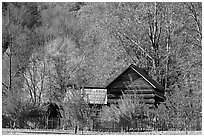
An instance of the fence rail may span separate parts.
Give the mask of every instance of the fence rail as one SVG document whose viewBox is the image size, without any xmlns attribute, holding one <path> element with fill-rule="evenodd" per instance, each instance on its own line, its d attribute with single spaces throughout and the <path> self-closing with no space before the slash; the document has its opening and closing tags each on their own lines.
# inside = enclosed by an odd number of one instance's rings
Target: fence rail
<svg viewBox="0 0 204 137">
<path fill-rule="evenodd" d="M 155 131 L 182 131 L 186 130 L 191 131 L 201 131 L 202 129 L 202 119 L 201 117 L 194 122 L 196 123 L 181 124 L 178 126 L 164 120 L 158 120 L 147 118 L 140 119 L 136 119 L 133 121 L 120 120 L 119 122 L 101 121 L 99 119 L 95 119 L 88 123 L 91 123 L 85 127 L 83 127 L 84 129 L 83 130 L 95 131 L 106 132 L 134 132 Z M 12 121 L 8 121 L 7 120 L 8 124 L 3 123 L 3 128 L 17 128 L 36 129 L 64 129 L 68 130 L 76 128 L 72 125 L 73 127 L 70 126 L 70 123 L 66 123 L 62 122 L 63 120 L 64 119 L 56 118 L 49 118 L 49 119 L 42 117 L 44 118 L 36 118 L 30 119 L 26 121 L 21 121 L 21 127 L 14 127 Z M 66 127 L 68 128 L 63 128 Z"/>
</svg>

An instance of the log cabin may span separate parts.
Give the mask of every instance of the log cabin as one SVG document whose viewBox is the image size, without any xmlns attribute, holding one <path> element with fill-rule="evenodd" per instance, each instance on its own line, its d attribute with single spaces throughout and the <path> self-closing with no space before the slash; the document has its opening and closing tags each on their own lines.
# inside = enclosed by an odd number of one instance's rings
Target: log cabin
<svg viewBox="0 0 204 137">
<path fill-rule="evenodd" d="M 164 88 L 157 82 L 150 77 L 144 69 L 140 68 L 135 65 L 132 64 L 127 68 L 119 75 L 113 80 L 109 83 L 107 84 L 105 88 L 107 89 L 108 101 L 107 103 L 109 104 L 113 103 L 117 103 L 117 100 L 120 99 L 120 98 L 123 93 L 128 94 L 132 94 L 130 93 L 136 92 L 137 94 L 141 94 L 144 98 L 146 102 L 146 104 L 153 104 L 157 107 L 158 104 L 165 101 L 164 90 Z"/>
<path fill-rule="evenodd" d="M 86 101 L 87 99 L 87 103 L 92 104 L 104 105 L 117 104 L 123 93 L 128 94 L 130 94 L 134 92 L 143 96 L 145 100 L 146 104 L 150 104 L 151 108 L 152 106 L 156 107 L 162 102 L 164 102 L 166 98 L 165 99 L 164 92 L 165 94 L 164 89 L 159 83 L 152 79 L 144 69 L 140 68 L 135 65 L 131 64 L 131 65 L 121 72 L 121 74 L 116 77 L 109 83 L 105 86 L 103 87 L 90 87 L 86 86 L 85 85 L 84 90 L 87 96 Z"/>
</svg>

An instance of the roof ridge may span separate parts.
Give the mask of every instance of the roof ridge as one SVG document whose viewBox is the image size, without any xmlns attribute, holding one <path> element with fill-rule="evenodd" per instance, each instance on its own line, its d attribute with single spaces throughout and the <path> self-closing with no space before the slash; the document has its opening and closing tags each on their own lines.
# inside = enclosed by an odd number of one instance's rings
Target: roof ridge
<svg viewBox="0 0 204 137">
<path fill-rule="evenodd" d="M 139 73 L 147 82 L 148 82 L 152 85 L 155 85 L 152 87 L 159 89 L 160 90 L 164 90 L 164 88 L 155 80 L 150 76 L 143 71 L 143 69 L 135 65 L 131 64 L 131 67 L 134 69 L 136 69 L 136 71 L 141 71 L 136 73 Z M 142 71 L 143 73 L 144 74 L 140 74 Z"/>
<path fill-rule="evenodd" d="M 109 85 L 114 81 L 126 71 L 132 64 L 127 67 L 122 69 L 121 73 L 118 74 L 120 75 L 118 75 L 104 86 L 106 89 L 108 86 Z"/>
</svg>

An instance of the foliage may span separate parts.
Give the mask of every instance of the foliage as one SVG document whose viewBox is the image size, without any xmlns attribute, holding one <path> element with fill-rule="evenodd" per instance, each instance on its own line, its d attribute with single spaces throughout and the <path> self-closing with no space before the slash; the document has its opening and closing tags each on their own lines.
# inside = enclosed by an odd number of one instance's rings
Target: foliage
<svg viewBox="0 0 204 137">
<path fill-rule="evenodd" d="M 162 105 L 162 109 L 159 109 L 162 119 L 166 119 L 170 123 L 175 122 L 170 125 L 179 125 L 178 121 L 184 124 L 196 122 L 192 115 L 200 118 L 201 107 L 201 103 L 195 101 L 201 100 L 201 89 L 202 47 L 201 43 L 202 39 L 202 4 L 198 2 L 186 3 L 182 2 L 178 3 L 162 3 L 158 2 L 146 3 L 130 3 L 124 2 L 116 3 L 83 3 L 79 2 L 67 3 L 28 3 L 2 2 L 2 56 L 3 108 L 3 113 L 9 115 L 14 113 L 16 108 L 29 105 L 37 107 L 46 102 L 51 100 L 55 102 L 61 103 L 65 96 L 67 85 L 73 85 L 104 86 L 124 68 L 132 63 L 148 69 L 150 75 L 165 87 L 167 99 L 166 103 Z M 119 106 L 127 109 L 123 112 L 112 106 L 106 110 L 111 115 L 115 111 L 130 121 L 133 117 L 129 110 L 132 106 L 131 105 Z M 179 112 L 178 116 L 181 121 L 175 120 L 173 114 Z M 112 116 L 113 121 L 118 122 L 119 114 L 116 117 Z M 193 107 L 185 106 L 183 105 L 191 103 Z M 187 113 L 193 114 L 188 118 Z M 16 118 L 19 116 L 11 116 Z"/>
<path fill-rule="evenodd" d="M 148 111 L 149 107 L 148 105 L 145 105 L 143 98 L 135 93 L 134 93 L 130 95 L 128 94 L 123 94 L 122 98 L 119 101 L 117 105 L 115 104 L 110 105 L 110 107 L 106 107 L 102 109 L 100 116 L 100 120 L 103 124 L 103 122 L 117 123 L 117 129 L 118 127 L 120 131 L 121 129 L 121 128 L 125 131 L 129 131 L 130 128 L 139 128 L 136 126 L 139 120 L 141 122 L 140 120 L 147 118 Z"/>
<path fill-rule="evenodd" d="M 178 93 L 175 93 L 174 95 L 167 95 L 168 99 L 165 103 L 160 105 L 158 109 L 154 112 L 154 114 L 157 118 L 158 122 L 163 121 L 164 122 L 164 126 L 169 130 L 174 130 L 172 129 L 181 130 L 201 130 L 201 121 L 202 117 L 201 114 L 202 106 L 201 99 L 199 94 L 190 93 L 188 92 L 184 92 L 177 90 Z M 181 93 L 178 92 L 183 92 Z M 196 101 L 195 99 L 196 97 Z"/>
<path fill-rule="evenodd" d="M 27 121 L 29 121 L 35 118 L 37 118 L 42 117 L 45 112 L 40 108 L 42 107 L 36 107 L 31 104 L 31 103 L 26 101 L 21 98 L 21 100 L 20 101 L 20 96 L 19 98 L 17 94 L 16 98 L 9 98 L 9 100 L 4 100 L 8 102 L 2 102 L 3 104 L 3 112 L 2 114 L 4 117 L 8 117 L 9 119 L 8 121 L 4 121 L 7 119 L 2 119 L 2 122 L 6 125 L 11 128 L 27 128 Z"/>
<path fill-rule="evenodd" d="M 82 131 L 83 133 L 83 130 L 86 126 L 87 128 L 90 123 L 91 117 L 91 109 L 90 109 L 88 104 L 87 103 L 84 99 L 84 95 L 86 95 L 79 89 L 77 89 L 71 88 L 67 90 L 66 96 L 63 101 L 64 115 L 64 126 L 68 126 L 70 125 L 71 127 L 78 126 Z"/>
</svg>

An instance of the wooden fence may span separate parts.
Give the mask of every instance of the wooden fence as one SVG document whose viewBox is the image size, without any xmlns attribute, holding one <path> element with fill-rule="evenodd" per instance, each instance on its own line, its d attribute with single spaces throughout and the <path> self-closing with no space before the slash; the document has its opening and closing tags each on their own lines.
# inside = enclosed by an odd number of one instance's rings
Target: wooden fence
<svg viewBox="0 0 204 137">
<path fill-rule="evenodd" d="M 202 118 L 196 120 L 195 123 L 191 123 L 180 125 L 175 125 L 172 123 L 164 121 L 166 120 L 158 121 L 160 120 L 145 118 L 147 119 L 135 119 L 134 121 L 128 122 L 124 120 L 122 120 L 119 122 L 106 122 L 98 121 L 92 125 L 98 125 L 92 128 L 95 131 L 99 131 L 120 132 L 135 132 L 154 131 L 185 131 L 183 130 L 192 131 L 201 131 L 202 129 Z"/>
<path fill-rule="evenodd" d="M 192 123 L 177 125 L 172 124 L 174 123 L 169 123 L 164 120 L 163 121 L 154 119 L 147 118 L 139 119 L 135 119 L 134 121 L 128 122 L 124 120 L 120 120 L 120 122 L 107 122 L 101 121 L 98 119 L 93 120 L 89 125 L 82 130 L 84 130 L 104 132 L 110 131 L 108 132 L 134 132 L 153 131 L 182 131 L 186 130 L 191 131 L 198 131 L 202 130 L 202 116 Z M 61 118 L 50 118 L 42 117 L 44 118 L 39 118 L 31 119 L 24 121 L 25 125 L 24 124 L 23 128 L 32 129 L 64 129 L 63 127 L 70 123 L 63 123 Z M 18 127 L 13 127 L 13 124 L 12 124 L 2 128 L 20 128 Z M 66 130 L 69 130 L 74 129 L 73 127 L 69 127 L 71 128 Z"/>
</svg>

